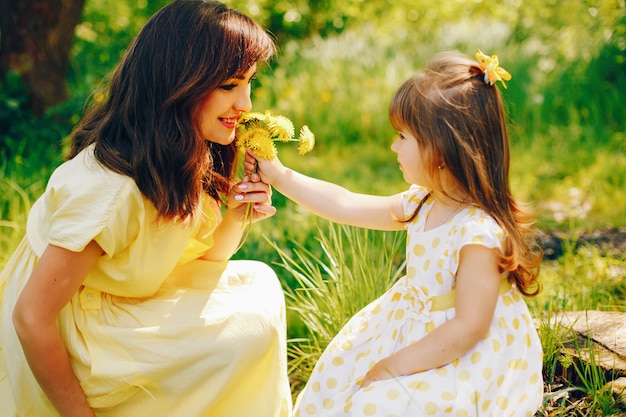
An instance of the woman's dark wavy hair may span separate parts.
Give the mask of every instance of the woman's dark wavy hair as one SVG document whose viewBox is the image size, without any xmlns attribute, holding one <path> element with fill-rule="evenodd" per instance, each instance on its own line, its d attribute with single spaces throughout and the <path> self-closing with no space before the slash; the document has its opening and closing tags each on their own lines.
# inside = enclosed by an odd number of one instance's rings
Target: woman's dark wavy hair
<svg viewBox="0 0 626 417">
<path fill-rule="evenodd" d="M 255 63 L 268 61 L 275 51 L 275 45 L 270 36 L 252 19 L 220 3 L 200 0 L 176 0 L 159 10 L 146 24 L 131 44 L 111 76 L 105 101 L 101 105 L 91 108 L 73 131 L 70 159 L 89 145 L 95 144 L 95 156 L 100 163 L 114 171 L 132 177 L 140 190 L 155 206 L 160 216 L 167 219 L 185 220 L 191 218 L 199 207 L 201 195 L 204 191 L 216 199 L 229 190 L 236 171 L 237 152 L 234 144 L 224 146 L 207 141 L 200 134 L 193 120 L 202 99 L 226 80 L 245 74 Z"/>
<path fill-rule="evenodd" d="M 496 219 L 505 232 L 503 249 L 499 260 L 500 268 L 509 272 L 509 277 L 524 295 L 536 295 L 541 289 L 537 279 L 542 253 L 538 246 L 532 226 L 534 220 L 529 210 L 513 198 L 509 182 L 509 142 L 502 100 L 498 88 L 487 84 L 483 80 L 483 71 L 478 63 L 456 52 L 445 52 L 432 59 L 423 71 L 406 80 L 396 92 L 390 104 L 389 115 L 391 123 L 396 130 L 408 130 L 418 142 L 429 177 L 443 191 L 438 172 L 441 165 L 445 166 L 472 201 Z M 416 217 L 420 204 L 408 221 Z"/>
</svg>

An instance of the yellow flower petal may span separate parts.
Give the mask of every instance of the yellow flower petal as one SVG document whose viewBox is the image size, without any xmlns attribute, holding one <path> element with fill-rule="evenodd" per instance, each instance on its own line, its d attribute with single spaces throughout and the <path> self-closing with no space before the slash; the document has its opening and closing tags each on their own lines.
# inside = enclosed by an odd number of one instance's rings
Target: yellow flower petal
<svg viewBox="0 0 626 417">
<path fill-rule="evenodd" d="M 300 155 L 302 155 L 310 151 L 314 148 L 315 142 L 315 137 L 307 125 L 305 125 L 300 129 L 299 136 L 299 140 L 298 151 Z"/>
<path fill-rule="evenodd" d="M 505 69 L 499 66 L 499 60 L 497 55 L 488 56 L 479 49 L 475 56 L 475 57 L 484 72 L 485 78 L 485 82 L 493 86 L 499 80 L 505 88 L 508 88 L 504 80 L 509 80 L 513 77 Z"/>
<path fill-rule="evenodd" d="M 281 141 L 288 141 L 294 137 L 294 126 L 291 120 L 284 116 L 280 115 L 275 116 L 271 115 L 268 115 L 266 123 L 272 137 L 277 139 Z"/>
</svg>

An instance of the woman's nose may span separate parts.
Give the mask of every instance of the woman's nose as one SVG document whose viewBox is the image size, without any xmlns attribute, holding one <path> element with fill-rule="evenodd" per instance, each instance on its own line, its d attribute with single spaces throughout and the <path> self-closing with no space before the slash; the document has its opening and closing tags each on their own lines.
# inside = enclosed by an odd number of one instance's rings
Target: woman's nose
<svg viewBox="0 0 626 417">
<path fill-rule="evenodd" d="M 244 112 L 248 112 L 252 109 L 252 105 L 250 92 L 248 89 L 248 91 L 240 96 L 235 103 L 234 106 L 237 111 Z"/>
</svg>

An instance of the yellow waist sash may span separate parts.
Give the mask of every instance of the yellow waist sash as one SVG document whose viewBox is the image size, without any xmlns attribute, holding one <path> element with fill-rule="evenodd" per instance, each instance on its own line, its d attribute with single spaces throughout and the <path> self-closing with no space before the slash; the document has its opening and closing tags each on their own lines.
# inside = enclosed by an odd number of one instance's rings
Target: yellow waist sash
<svg viewBox="0 0 626 417">
<path fill-rule="evenodd" d="M 455 306 L 455 300 L 456 290 L 454 289 L 447 293 L 437 296 L 431 297 L 432 304 L 431 311 L 442 311 L 446 310 Z M 503 279 L 500 284 L 499 293 L 501 295 L 507 292 L 512 286 L 507 279 Z"/>
</svg>

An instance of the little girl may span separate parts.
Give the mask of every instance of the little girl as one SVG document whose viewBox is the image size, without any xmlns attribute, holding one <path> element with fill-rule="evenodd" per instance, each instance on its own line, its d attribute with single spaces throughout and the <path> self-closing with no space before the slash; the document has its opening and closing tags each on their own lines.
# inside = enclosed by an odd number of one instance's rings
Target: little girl
<svg viewBox="0 0 626 417">
<path fill-rule="evenodd" d="M 251 87 L 258 65 L 269 61 L 276 48 L 269 34 L 251 18 L 216 1 L 178 0 L 168 3 L 149 20 L 131 44 L 113 73 L 104 100 L 85 115 L 72 134 L 72 147 L 68 160 L 54 171 L 42 196 L 31 206 L 25 236 L 0 275 L 0 417 L 174 417 L 289 417 L 292 409 L 286 362 L 284 294 L 273 270 L 259 261 L 229 260 L 241 241 L 248 204 L 253 204 L 253 222 L 274 215 L 269 186 L 252 177 L 241 182 L 235 178 L 237 149 L 233 142 L 240 113 L 251 111 Z M 245 198 L 235 199 L 245 190 Z"/>
<path fill-rule="evenodd" d="M 479 55 L 480 63 L 453 52 L 438 55 L 423 71 L 401 84 L 390 103 L 389 117 L 399 135 L 392 146 L 409 189 L 393 196 L 376 196 L 353 193 L 337 185 L 311 178 L 283 166 L 278 159 L 267 161 L 255 158 L 250 151 L 246 158 L 246 170 L 257 168 L 263 180 L 294 201 L 321 216 L 335 222 L 379 230 L 407 230 L 407 272 L 386 293 L 357 313 L 328 345 L 296 403 L 294 417 L 323 416 L 414 416 L 532 416 L 542 403 L 542 353 L 540 341 L 523 297 L 538 294 L 537 275 L 542 252 L 533 244 L 530 215 L 512 198 L 508 179 L 509 147 L 501 98 L 493 80 L 510 76 L 497 65 L 497 58 Z"/>
</svg>

